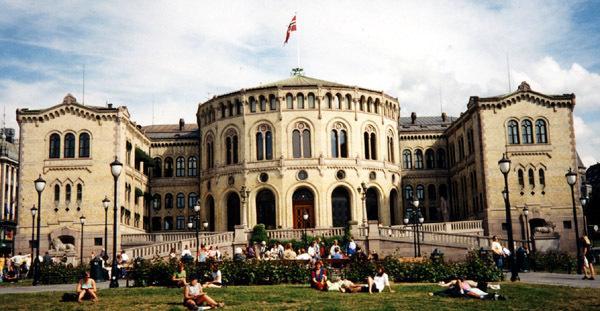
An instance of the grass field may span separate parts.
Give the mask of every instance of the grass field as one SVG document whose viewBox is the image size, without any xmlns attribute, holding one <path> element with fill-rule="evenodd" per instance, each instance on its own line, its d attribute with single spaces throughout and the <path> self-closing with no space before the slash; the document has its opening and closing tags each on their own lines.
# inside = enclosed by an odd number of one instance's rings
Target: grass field
<svg viewBox="0 0 600 311">
<path fill-rule="evenodd" d="M 219 301 L 225 301 L 227 310 L 462 310 L 600 310 L 600 289 L 586 289 L 552 286 L 502 283 L 500 293 L 508 297 L 508 301 L 482 301 L 474 299 L 429 297 L 427 292 L 439 290 L 436 285 L 424 284 L 393 284 L 394 293 L 388 292 L 370 295 L 366 293 L 346 294 L 335 292 L 318 292 L 301 285 L 253 286 L 239 286 L 208 290 L 208 294 Z M 0 310 L 7 310 L 181 310 L 185 310 L 181 304 L 182 300 L 181 290 L 168 288 L 120 288 L 100 290 L 100 302 L 94 303 L 87 301 L 81 305 L 73 302 L 65 303 L 59 301 L 63 293 L 7 294 L 0 295 Z"/>
</svg>

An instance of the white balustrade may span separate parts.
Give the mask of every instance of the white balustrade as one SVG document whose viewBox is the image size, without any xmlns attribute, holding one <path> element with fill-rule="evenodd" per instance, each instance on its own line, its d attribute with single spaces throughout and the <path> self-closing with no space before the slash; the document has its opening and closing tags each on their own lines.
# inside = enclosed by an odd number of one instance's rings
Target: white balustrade
<svg viewBox="0 0 600 311">
<path fill-rule="evenodd" d="M 305 231 L 304 229 L 279 229 L 277 230 L 267 230 L 268 237 L 271 239 L 280 240 L 284 240 L 301 239 Z M 321 237 L 344 236 L 344 227 L 336 227 L 334 228 L 306 228 L 306 234 L 310 236 Z"/>
</svg>

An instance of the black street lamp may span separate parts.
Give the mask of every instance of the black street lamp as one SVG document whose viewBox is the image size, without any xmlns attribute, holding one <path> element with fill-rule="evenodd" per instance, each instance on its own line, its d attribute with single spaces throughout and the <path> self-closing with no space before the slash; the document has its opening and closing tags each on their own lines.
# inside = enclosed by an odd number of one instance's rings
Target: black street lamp
<svg viewBox="0 0 600 311">
<path fill-rule="evenodd" d="M 529 211 L 527 206 L 526 205 L 523 209 L 524 220 L 525 230 L 525 242 L 529 251 L 531 251 L 530 243 L 530 239 L 529 226 L 528 217 Z"/>
<path fill-rule="evenodd" d="M 40 281 L 40 268 L 39 255 L 41 243 L 40 240 L 41 218 L 41 195 L 46 185 L 46 181 L 42 178 L 40 173 L 39 178 L 34 181 L 35 188 L 38 194 L 38 202 L 37 221 L 36 244 L 36 256 L 34 260 L 34 279 L 32 285 L 37 286 Z"/>
<path fill-rule="evenodd" d="M 504 177 L 504 182 L 505 186 L 502 192 L 504 198 L 505 206 L 507 228 L 508 244 L 509 249 L 511 254 L 509 258 L 511 265 L 511 281 L 516 281 L 520 280 L 518 274 L 518 268 L 516 264 L 515 257 L 515 250 L 513 236 L 512 223 L 512 219 L 511 215 L 509 195 L 508 178 L 508 174 L 510 170 L 511 162 L 509 158 L 504 153 L 503 156 L 498 162 L 498 165 L 500 170 Z"/>
<path fill-rule="evenodd" d="M 199 230 L 200 222 L 199 224 L 200 215 L 200 211 L 201 207 L 198 201 L 194 207 L 194 210 L 196 214 L 195 218 L 196 240 L 196 261 L 198 260 L 199 254 L 200 245 L 199 244 Z"/>
<path fill-rule="evenodd" d="M 584 232 L 586 236 L 589 236 L 587 220 L 586 213 L 586 209 L 589 198 L 586 196 L 584 196 L 580 198 L 580 202 L 582 207 L 583 213 L 584 228 Z"/>
<path fill-rule="evenodd" d="M 209 224 L 207 220 L 204 220 L 202 224 L 205 232 L 209 230 L 208 229 Z"/>
<path fill-rule="evenodd" d="M 104 243 L 103 241 L 105 252 L 105 256 L 109 257 L 108 256 L 108 250 L 107 231 L 107 212 L 110 205 L 110 200 L 109 200 L 106 195 L 102 202 L 105 211 L 105 215 L 104 234 Z"/>
<path fill-rule="evenodd" d="M 565 175 L 566 181 L 570 187 L 572 200 L 572 207 L 574 222 L 575 236 L 575 240 L 577 260 L 577 273 L 580 274 L 582 273 L 582 262 L 581 251 L 579 245 L 580 241 L 578 225 L 577 212 L 575 200 L 574 190 L 574 186 L 577 181 L 577 173 L 572 170 L 570 167 L 569 170 Z"/>
<path fill-rule="evenodd" d="M 84 227 L 86 220 L 85 216 L 82 215 L 80 218 L 81 228 L 80 248 L 80 266 L 83 266 L 83 255 L 84 237 Z"/>
<path fill-rule="evenodd" d="M 118 223 L 117 193 L 117 182 L 122 170 L 123 165 L 115 156 L 115 160 L 110 164 L 111 172 L 114 178 L 114 192 L 113 217 L 113 229 L 112 262 L 110 288 L 119 288 L 118 279 L 117 254 L 117 245 Z"/>
<path fill-rule="evenodd" d="M 309 218 L 309 216 L 307 212 L 305 210 L 302 217 L 303 219 L 304 235 L 305 247 L 308 249 L 307 229 L 307 222 Z"/>
<path fill-rule="evenodd" d="M 419 208 L 420 201 L 418 199 L 414 199 L 410 202 L 414 207 L 414 209 L 410 211 L 407 211 L 403 220 L 405 225 L 411 224 L 413 228 L 413 237 L 414 257 L 421 257 L 420 244 L 419 227 L 424 221 L 424 219 Z"/>
<path fill-rule="evenodd" d="M 30 244 L 31 244 L 31 256 L 33 259 L 34 254 L 35 240 L 35 217 L 37 213 L 37 209 L 34 204 L 33 206 L 30 210 L 32 215 L 32 232 Z M 33 270 L 31 273 L 32 276 L 33 272 Z"/>
</svg>

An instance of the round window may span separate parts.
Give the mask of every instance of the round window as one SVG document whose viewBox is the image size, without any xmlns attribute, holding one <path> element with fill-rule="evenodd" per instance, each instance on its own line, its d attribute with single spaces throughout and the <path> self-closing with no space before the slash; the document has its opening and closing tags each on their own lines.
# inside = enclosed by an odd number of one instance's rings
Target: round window
<svg viewBox="0 0 600 311">
<path fill-rule="evenodd" d="M 371 180 L 375 180 L 377 176 L 376 173 L 377 172 L 372 171 L 371 173 L 370 171 L 369 177 Z"/>
<path fill-rule="evenodd" d="M 336 172 L 336 176 L 338 180 L 342 180 L 345 179 L 346 175 L 345 171 L 343 170 L 339 170 Z"/>
<path fill-rule="evenodd" d="M 270 176 L 266 173 L 261 173 L 259 176 L 259 181 L 264 183 L 268 181 L 269 177 Z"/>
<path fill-rule="evenodd" d="M 229 176 L 228 179 L 228 185 L 231 186 L 235 183 L 235 180 L 233 176 Z"/>
<path fill-rule="evenodd" d="M 308 177 L 308 173 L 304 170 L 300 170 L 297 175 L 297 178 L 300 180 L 306 180 Z"/>
</svg>

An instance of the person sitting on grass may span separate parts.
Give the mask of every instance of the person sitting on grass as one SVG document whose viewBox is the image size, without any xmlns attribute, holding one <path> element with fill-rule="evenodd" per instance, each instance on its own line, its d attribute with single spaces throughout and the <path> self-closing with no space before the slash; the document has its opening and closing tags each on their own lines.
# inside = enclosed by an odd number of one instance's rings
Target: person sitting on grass
<svg viewBox="0 0 600 311">
<path fill-rule="evenodd" d="M 331 257 L 331 259 L 344 259 L 344 255 L 341 252 L 339 247 L 336 247 L 334 251 L 334 253 Z"/>
<path fill-rule="evenodd" d="M 199 310 L 199 306 L 205 303 L 210 307 L 213 308 L 223 307 L 225 303 L 221 302 L 217 303 L 217 302 L 202 291 L 202 288 L 198 282 L 198 280 L 195 276 L 188 285 L 185 286 L 183 294 L 184 295 L 183 304 L 190 310 Z"/>
<path fill-rule="evenodd" d="M 205 288 L 209 288 L 207 287 L 214 288 L 220 288 L 224 286 L 222 282 L 222 274 L 217 265 L 218 264 L 212 264 L 211 267 L 211 273 L 212 281 L 207 282 L 201 287 Z"/>
<path fill-rule="evenodd" d="M 18 280 L 18 272 L 14 265 L 13 261 L 8 260 L 7 270 L 3 273 L 3 281 L 8 283 L 9 282 L 15 282 L 15 284 Z"/>
<path fill-rule="evenodd" d="M 367 292 L 371 294 L 374 292 L 378 293 L 383 291 L 387 285 L 390 293 L 394 293 L 394 290 L 392 290 L 389 282 L 389 278 L 383 267 L 379 266 L 377 269 L 377 272 L 373 278 L 369 277 L 367 279 L 367 285 L 362 287 L 362 291 Z"/>
<path fill-rule="evenodd" d="M 287 243 L 285 249 L 285 250 L 283 253 L 283 259 L 288 260 L 292 260 L 296 259 L 297 255 L 294 251 L 291 243 Z"/>
<path fill-rule="evenodd" d="M 77 301 L 80 303 L 85 299 L 90 299 L 94 302 L 98 302 L 96 283 L 94 279 L 90 278 L 90 273 L 86 271 L 82 276 L 82 279 L 78 282 L 76 292 L 77 290 L 78 297 Z"/>
<path fill-rule="evenodd" d="M 313 270 L 311 273 L 311 287 L 320 291 L 327 290 L 327 270 L 321 266 L 323 266 L 323 263 L 319 260 L 320 261 L 317 261 Z"/>
<path fill-rule="evenodd" d="M 178 287 L 182 287 L 187 285 L 186 277 L 187 277 L 185 268 L 183 262 L 179 262 L 178 265 L 177 270 L 173 273 L 171 281 Z"/>
</svg>

